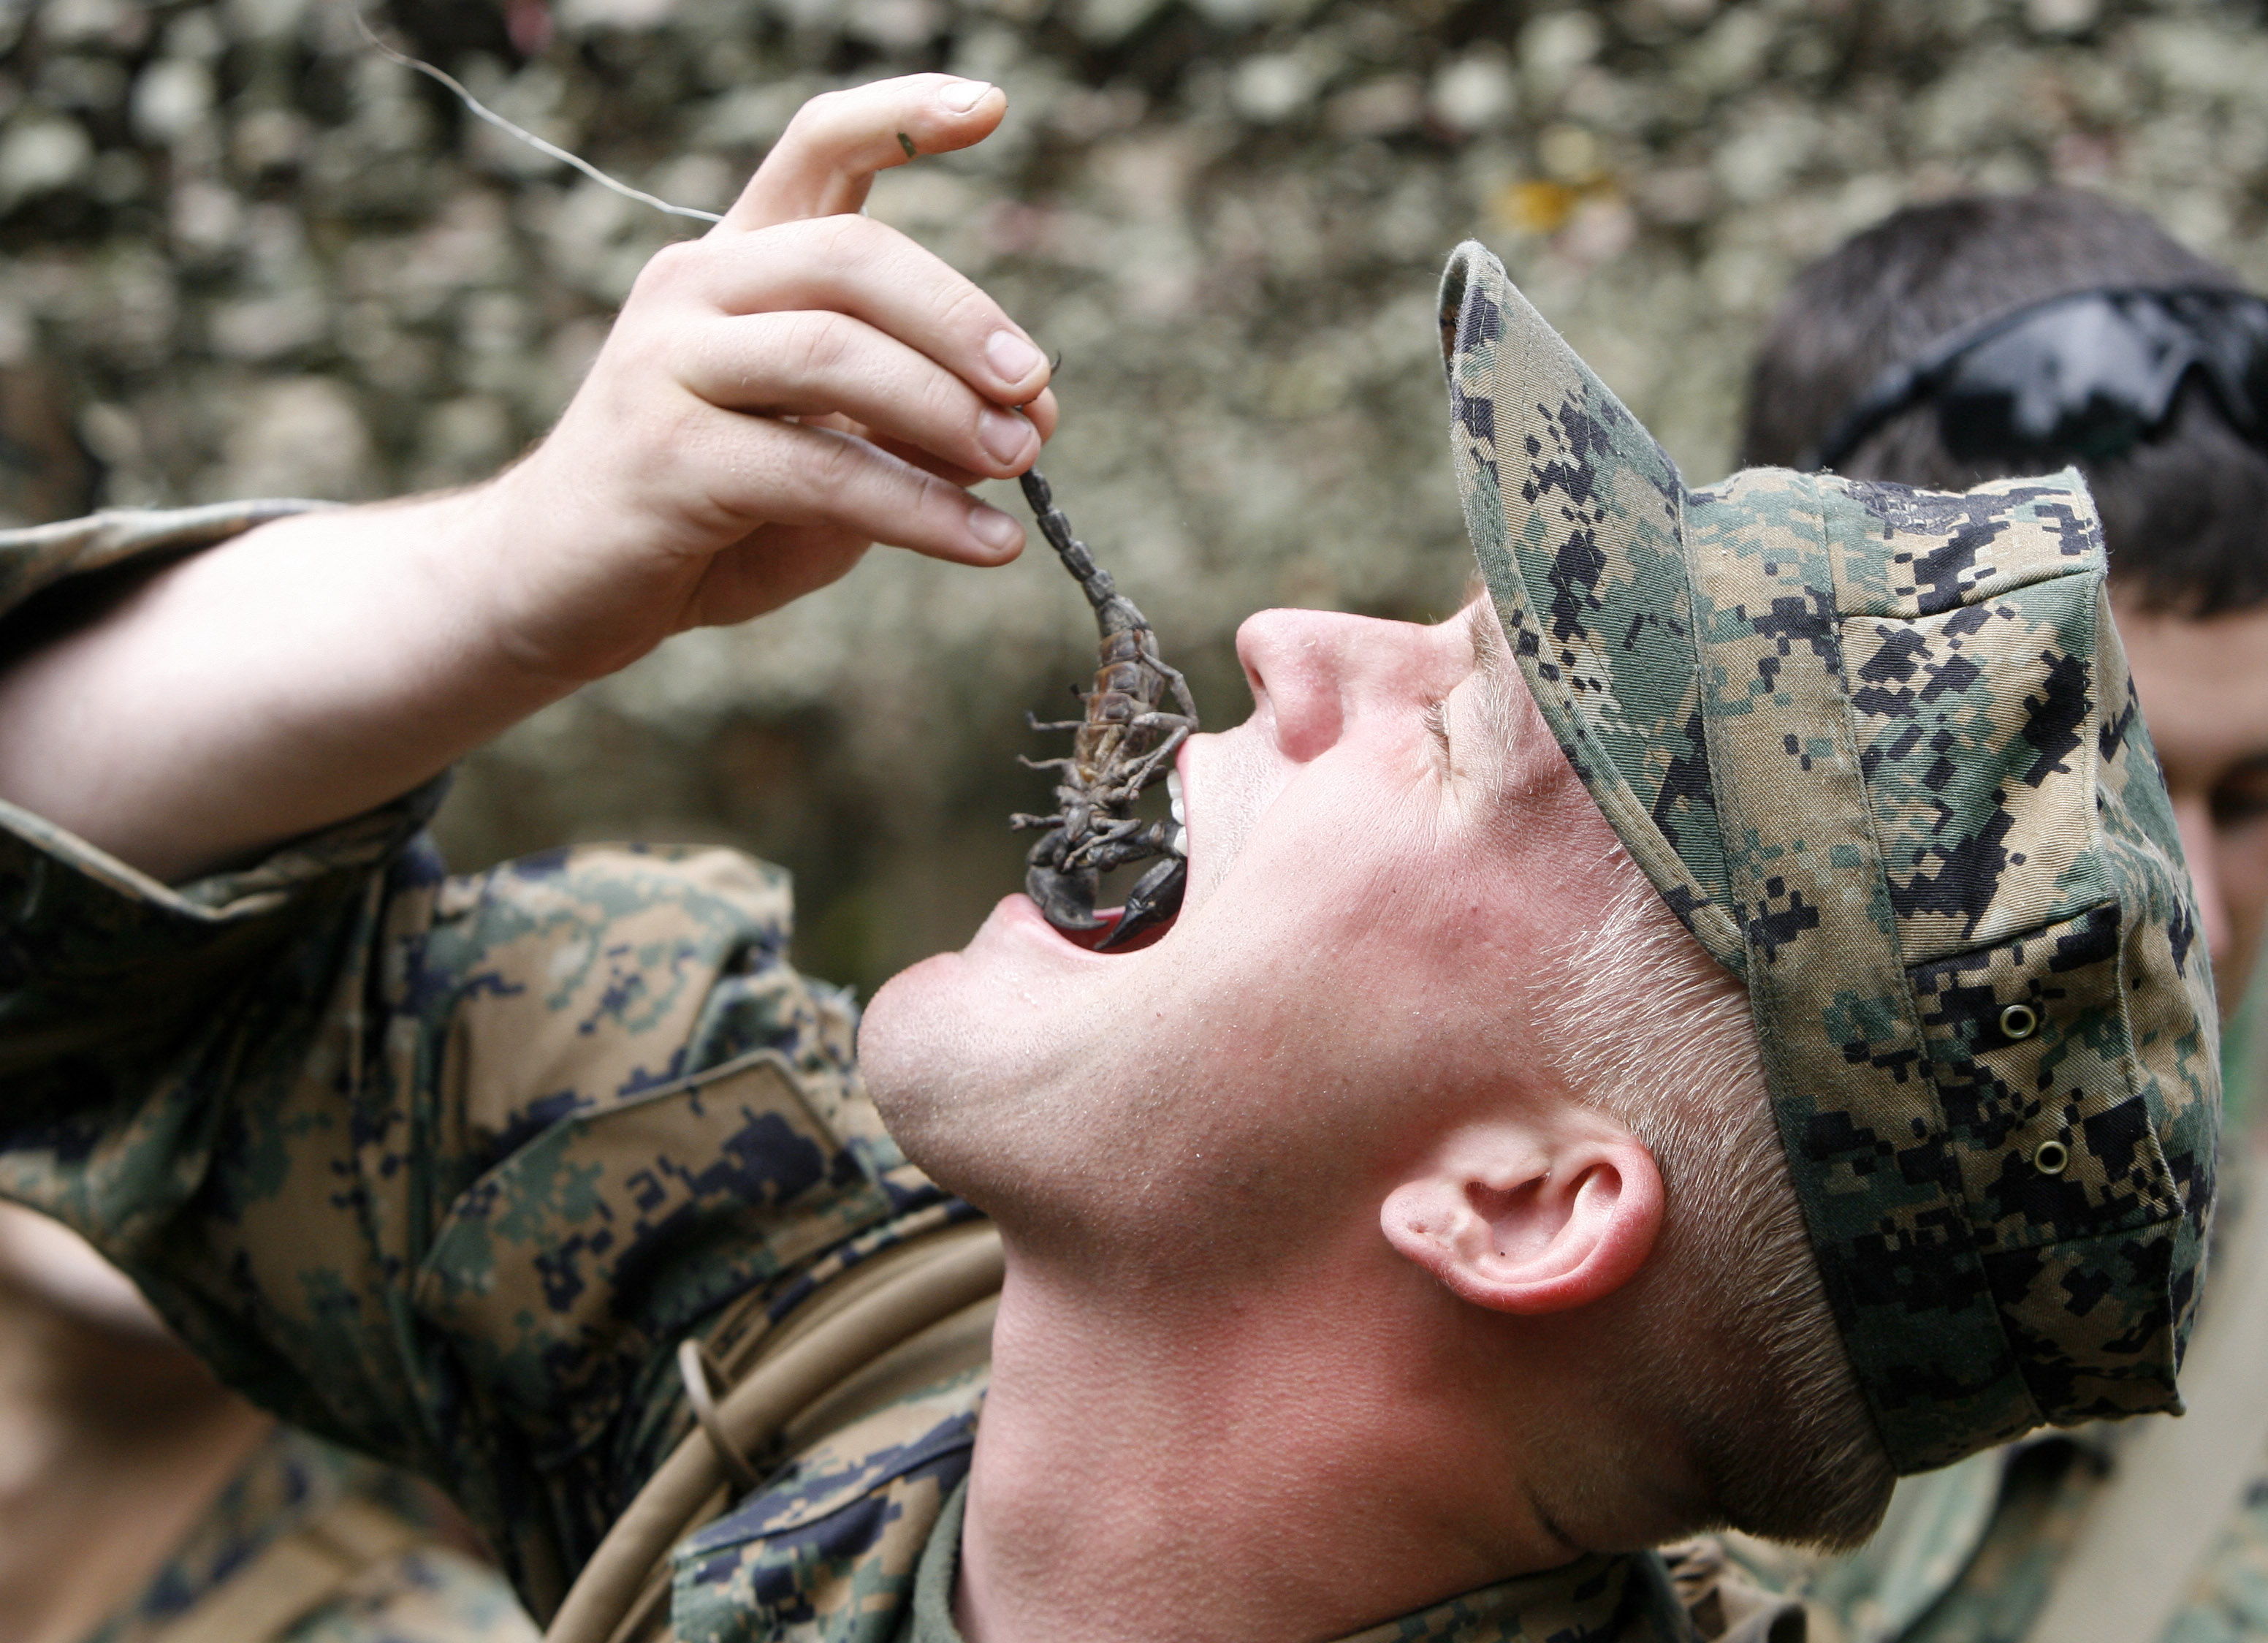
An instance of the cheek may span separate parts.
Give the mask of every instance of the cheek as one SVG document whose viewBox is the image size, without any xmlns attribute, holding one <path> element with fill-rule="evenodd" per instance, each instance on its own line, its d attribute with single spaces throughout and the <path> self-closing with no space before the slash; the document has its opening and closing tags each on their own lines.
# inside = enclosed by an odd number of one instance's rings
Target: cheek
<svg viewBox="0 0 2268 1643">
<path fill-rule="evenodd" d="M 1191 807 L 1189 831 L 1190 869 L 1184 905 L 1192 910 L 1211 898 L 1230 870 L 1242 858 L 1261 820 L 1287 785 L 1295 769 L 1276 754 L 1251 722 L 1242 727 L 1193 744 L 1186 757 L 1189 785 L 1197 798 Z"/>
<path fill-rule="evenodd" d="M 1447 819 L 1437 771 L 1425 745 L 1394 733 L 1347 737 L 1324 758 L 1298 763 L 1285 757 L 1258 716 L 1248 725 L 1193 746 L 1186 762 L 1191 873 L 1182 930 L 1217 899 L 1222 903 L 1211 939 L 1233 945 L 1297 942 L 1303 929 L 1321 941 L 1351 941 L 1405 884 L 1422 884 L 1439 873 Z"/>
<path fill-rule="evenodd" d="M 1557 924 L 1536 915 L 1564 916 L 1565 906 L 1537 894 L 1519 876 L 1485 877 L 1467 851 L 1431 858 L 1420 872 L 1366 873 L 1358 860 L 1315 861 L 1299 877 L 1297 905 L 1242 907 L 1241 895 L 1226 895 L 1216 909 L 1219 955 L 1233 964 L 1215 973 L 1214 1000 L 1241 999 L 1221 1049 L 1281 1069 L 1291 1080 L 1328 1068 L 1329 1080 L 1397 1101 L 1490 1087 L 1537 1057 L 1540 970 L 1564 939 Z"/>
</svg>

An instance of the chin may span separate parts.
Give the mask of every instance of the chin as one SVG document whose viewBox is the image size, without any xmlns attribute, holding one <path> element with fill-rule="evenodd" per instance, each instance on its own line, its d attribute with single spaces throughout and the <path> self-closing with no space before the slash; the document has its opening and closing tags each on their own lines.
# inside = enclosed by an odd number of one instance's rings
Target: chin
<svg viewBox="0 0 2268 1643">
<path fill-rule="evenodd" d="M 1122 953 L 1095 953 L 1049 926 L 1029 898 L 1019 893 L 1002 898 L 963 949 L 924 960 L 888 981 L 865 1009 L 859 1054 L 871 1086 L 919 1084 L 990 1076 L 1006 1057 L 1071 1053 L 1094 998 L 1139 965 L 1138 954 L 1150 950 L 1156 937 Z"/>
<path fill-rule="evenodd" d="M 892 976 L 863 1010 L 858 1041 L 859 1068 L 866 1088 L 893 1136 L 913 1154 L 912 1137 L 924 1127 L 924 1116 L 939 1100 L 942 1087 L 954 1081 L 954 1069 L 964 1050 L 961 1023 L 967 1019 L 956 972 L 962 968 L 959 953 L 938 954 Z"/>
<path fill-rule="evenodd" d="M 1027 897 L 1014 895 L 1001 901 L 963 950 L 932 956 L 895 976 L 865 1009 L 858 1050 L 865 1082 L 887 1127 L 913 1160 L 935 1175 L 947 1138 L 981 1127 L 995 1092 L 1030 1083 L 1020 1048 L 1046 1036 L 1044 1020 L 1068 977 L 1051 946 L 1076 952 L 1046 926 Z"/>
<path fill-rule="evenodd" d="M 1123 954 L 1090 952 L 1049 926 L 1028 897 L 1005 897 L 961 951 L 934 955 L 891 978 L 867 1006 L 859 1032 L 858 1056 L 865 1085 L 886 1125 L 912 1161 L 944 1186 L 996 1212 L 1031 1192 L 1034 1183 L 1074 1171 L 1119 1064 L 1129 1059 L 1126 1043 L 1108 1024 L 1125 1018 L 1129 1002 L 1117 987 L 1152 969 L 1143 951 Z"/>
</svg>

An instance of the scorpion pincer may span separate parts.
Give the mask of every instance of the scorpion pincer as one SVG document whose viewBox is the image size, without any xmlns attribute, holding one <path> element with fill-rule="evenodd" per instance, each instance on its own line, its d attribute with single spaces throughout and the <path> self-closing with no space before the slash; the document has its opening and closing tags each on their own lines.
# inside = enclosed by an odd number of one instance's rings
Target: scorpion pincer
<svg viewBox="0 0 2268 1643">
<path fill-rule="evenodd" d="M 1046 724 L 1027 714 L 1033 730 L 1075 732 L 1071 752 L 1066 758 L 1021 761 L 1031 768 L 1058 770 L 1054 815 L 1012 815 L 1012 828 L 1048 829 L 1027 854 L 1027 890 L 1050 925 L 1064 932 L 1091 932 L 1104 925 L 1094 907 L 1101 873 L 1155 857 L 1162 858 L 1141 875 L 1128 894 L 1116 923 L 1095 947 L 1110 947 L 1172 917 L 1180 908 L 1186 880 L 1186 843 L 1173 757 L 1197 726 L 1196 706 L 1182 674 L 1161 659 L 1153 630 L 1137 606 L 1121 593 L 1055 505 L 1048 483 L 1035 471 L 1025 473 L 1020 483 L 1042 533 L 1081 587 L 1097 615 L 1100 663 L 1091 690 L 1079 693 L 1086 710 L 1079 720 Z M 1175 790 L 1172 816 L 1145 823 L 1132 814 L 1140 793 L 1161 778 Z"/>
</svg>

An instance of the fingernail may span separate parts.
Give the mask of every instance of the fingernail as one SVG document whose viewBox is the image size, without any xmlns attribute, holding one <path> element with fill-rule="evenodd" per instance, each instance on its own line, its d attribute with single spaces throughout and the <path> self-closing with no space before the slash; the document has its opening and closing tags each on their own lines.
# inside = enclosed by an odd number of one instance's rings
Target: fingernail
<svg viewBox="0 0 2268 1643">
<path fill-rule="evenodd" d="M 998 461 L 1004 464 L 1012 462 L 1023 453 L 1030 440 L 1032 425 L 1021 416 L 994 408 L 986 408 L 980 419 L 979 439 L 984 449 Z"/>
<path fill-rule="evenodd" d="M 971 80 L 954 80 L 941 87 L 938 93 L 939 100 L 950 110 L 962 114 L 971 111 L 993 88 L 990 83 Z"/>
<path fill-rule="evenodd" d="M 1005 381 L 1020 382 L 1045 363 L 1044 357 L 1036 347 L 1012 331 L 1002 330 L 993 334 L 985 345 L 986 357 Z"/>
<path fill-rule="evenodd" d="M 980 503 L 970 508 L 968 527 L 978 540 L 997 551 L 1005 553 L 1020 546 L 1022 541 L 1022 527 L 1006 513 Z"/>
</svg>

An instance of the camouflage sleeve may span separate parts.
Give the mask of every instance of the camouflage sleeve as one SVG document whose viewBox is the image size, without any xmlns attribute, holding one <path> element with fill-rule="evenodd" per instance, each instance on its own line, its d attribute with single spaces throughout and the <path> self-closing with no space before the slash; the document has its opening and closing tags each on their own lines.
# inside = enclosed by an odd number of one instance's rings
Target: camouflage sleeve
<svg viewBox="0 0 2268 1643">
<path fill-rule="evenodd" d="M 790 903 L 784 874 L 727 851 L 593 847 L 450 880 L 416 833 L 422 799 L 284 852 L 251 872 L 173 889 L 151 882 L 22 815 L 1 814 L 0 1189 L 72 1224 L 129 1271 L 223 1378 L 290 1420 L 443 1479 L 506 1556 L 534 1606 L 544 1608 L 678 1430 L 669 1349 L 723 1302 L 756 1286 L 787 1285 L 823 1252 L 934 1196 L 889 1143 L 854 1078 L 848 1003 L 785 964 Z"/>
<path fill-rule="evenodd" d="M 855 1078 L 848 999 L 791 969 L 786 875 L 727 851 L 592 847 L 452 880 L 421 833 L 439 787 L 286 848 L 252 867 L 180 886 L 161 885 L 33 815 L 0 805 L 0 1190 L 72 1225 L 125 1270 L 225 1380 L 291 1421 L 443 1481 L 498 1548 L 532 1608 L 545 1613 L 625 1499 L 684 1427 L 670 1356 L 677 1340 L 738 1294 L 793 1287 L 823 1254 L 937 1197 L 889 1143 Z M 0 608 L 59 578 L 118 562 L 97 520 L 11 556 L 30 533 L 0 534 Z M 234 514 L 174 544 L 191 546 L 246 527 Z"/>
<path fill-rule="evenodd" d="M 539 1643 L 532 1621 L 497 1573 L 463 1544 L 462 1527 L 423 1488 L 400 1472 L 280 1426 L 250 1454 L 143 1588 L 119 1604 L 81 1643 Z"/>
</svg>

